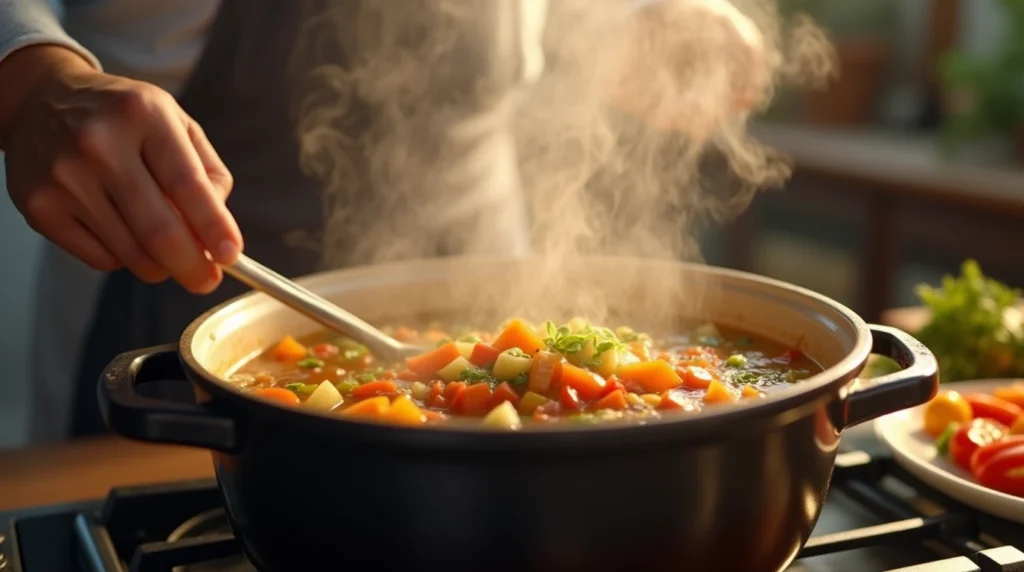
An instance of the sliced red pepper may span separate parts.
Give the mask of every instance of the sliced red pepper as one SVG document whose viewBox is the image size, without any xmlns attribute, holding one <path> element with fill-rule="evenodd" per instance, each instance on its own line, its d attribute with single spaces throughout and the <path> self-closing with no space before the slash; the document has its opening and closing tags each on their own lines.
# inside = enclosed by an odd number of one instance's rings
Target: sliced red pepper
<svg viewBox="0 0 1024 572">
<path fill-rule="evenodd" d="M 987 418 L 992 419 L 1006 426 L 1012 426 L 1018 417 L 1024 414 L 1024 410 L 1014 404 L 989 394 L 977 393 L 962 394 L 962 397 L 970 404 L 975 418 Z"/>
<path fill-rule="evenodd" d="M 492 390 L 487 383 L 478 383 L 464 387 L 458 392 L 453 400 L 450 408 L 452 413 L 457 414 L 471 416 L 482 416 L 490 411 L 493 398 Z"/>
<path fill-rule="evenodd" d="M 477 343 L 474 347 L 469 360 L 475 366 L 483 368 L 489 368 L 493 366 L 501 352 L 490 345 Z"/>
<path fill-rule="evenodd" d="M 977 472 L 976 478 L 980 484 L 989 488 L 1012 495 L 1024 497 L 1024 444 L 1002 450 L 991 457 Z"/>
<path fill-rule="evenodd" d="M 990 459 L 1001 451 L 1018 446 L 1024 445 L 1024 435 L 1008 435 L 1000 440 L 990 443 L 979 448 L 972 454 L 970 462 L 970 469 L 972 474 L 976 475 L 981 467 L 987 463 Z"/>
<path fill-rule="evenodd" d="M 949 442 L 949 454 L 952 461 L 961 468 L 969 471 L 971 466 L 971 456 L 981 447 L 1002 439 L 1007 434 L 1007 428 L 1002 424 L 988 418 L 977 418 L 968 423 L 963 425 L 955 432 Z"/>
<path fill-rule="evenodd" d="M 560 403 L 564 409 L 575 411 L 581 409 L 582 405 L 577 390 L 567 385 L 562 385 L 560 392 Z"/>
</svg>

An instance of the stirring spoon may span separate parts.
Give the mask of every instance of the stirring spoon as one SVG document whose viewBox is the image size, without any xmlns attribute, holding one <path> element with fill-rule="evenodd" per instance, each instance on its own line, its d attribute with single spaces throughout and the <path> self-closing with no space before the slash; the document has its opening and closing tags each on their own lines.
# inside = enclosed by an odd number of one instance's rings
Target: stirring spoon
<svg viewBox="0 0 1024 572">
<path fill-rule="evenodd" d="M 375 356 L 384 361 L 398 361 L 424 352 L 426 348 L 398 341 L 352 314 L 283 276 L 244 255 L 240 255 L 233 264 L 222 267 L 224 272 L 243 283 L 270 296 L 330 329 L 341 333 L 366 346 Z"/>
</svg>

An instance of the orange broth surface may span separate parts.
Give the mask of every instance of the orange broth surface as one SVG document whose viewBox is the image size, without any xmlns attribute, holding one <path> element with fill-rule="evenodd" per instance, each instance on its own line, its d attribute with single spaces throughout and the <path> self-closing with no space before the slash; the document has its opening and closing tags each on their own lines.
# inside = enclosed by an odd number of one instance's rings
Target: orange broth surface
<svg viewBox="0 0 1024 572">
<path fill-rule="evenodd" d="M 537 326 L 513 318 L 495 332 L 433 327 L 417 331 L 406 327 L 384 328 L 399 340 L 425 346 L 424 353 L 397 364 L 380 363 L 366 348 L 350 340 L 324 332 L 297 339 L 289 335 L 257 357 L 242 365 L 230 380 L 243 390 L 285 405 L 356 418 L 413 426 L 444 423 L 474 423 L 499 429 L 516 430 L 530 424 L 571 423 L 599 423 L 617 419 L 638 422 L 665 415 L 696 414 L 708 407 L 758 398 L 821 371 L 821 367 L 799 351 L 762 338 L 706 324 L 684 335 L 653 337 L 624 327 L 615 329 L 597 327 L 577 318 L 560 327 L 550 322 Z"/>
</svg>

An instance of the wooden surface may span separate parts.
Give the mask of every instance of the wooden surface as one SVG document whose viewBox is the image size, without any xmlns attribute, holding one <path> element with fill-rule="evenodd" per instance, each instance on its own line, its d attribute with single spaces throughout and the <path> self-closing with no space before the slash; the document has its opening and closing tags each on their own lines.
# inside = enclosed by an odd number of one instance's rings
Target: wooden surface
<svg viewBox="0 0 1024 572">
<path fill-rule="evenodd" d="M 59 503 L 104 497 L 111 487 L 210 477 L 214 476 L 209 452 L 204 450 L 143 444 L 117 438 L 105 437 L 35 448 L 0 452 L 0 511 L 24 507 Z"/>
</svg>

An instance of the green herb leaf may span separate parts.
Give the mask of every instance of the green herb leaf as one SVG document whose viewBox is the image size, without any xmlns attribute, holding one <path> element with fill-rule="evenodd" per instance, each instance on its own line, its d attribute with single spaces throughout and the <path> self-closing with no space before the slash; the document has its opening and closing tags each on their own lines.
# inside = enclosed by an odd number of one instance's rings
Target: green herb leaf
<svg viewBox="0 0 1024 572">
<path fill-rule="evenodd" d="M 487 370 L 481 368 L 471 367 L 463 371 L 459 376 L 459 380 L 467 382 L 471 384 L 483 382 L 488 382 L 493 381 L 493 378 Z"/>
<path fill-rule="evenodd" d="M 513 379 L 509 383 L 514 386 L 522 386 L 528 383 L 529 376 L 528 372 L 523 372 L 519 374 Z"/>
<path fill-rule="evenodd" d="M 518 347 L 514 347 L 507 350 L 508 354 L 514 357 L 530 357 L 528 354 Z"/>
</svg>

